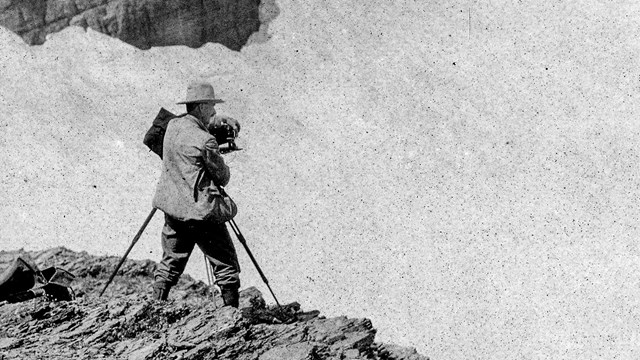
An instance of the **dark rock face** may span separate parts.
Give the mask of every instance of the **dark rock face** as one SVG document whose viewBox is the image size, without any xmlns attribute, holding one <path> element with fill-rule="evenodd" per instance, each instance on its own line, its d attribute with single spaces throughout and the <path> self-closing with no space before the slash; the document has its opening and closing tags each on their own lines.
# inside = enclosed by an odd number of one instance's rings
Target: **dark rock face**
<svg viewBox="0 0 640 360">
<path fill-rule="evenodd" d="M 250 36 L 260 28 L 260 0 L 181 0 L 177 1 L 157 0 L 1 0 L 0 5 L 0 25 L 17 33 L 30 45 L 43 44 L 47 34 L 57 32 L 68 26 L 90 27 L 94 30 L 113 36 L 141 49 L 147 49 L 153 46 L 184 45 L 196 48 L 208 42 L 220 43 L 233 50 L 240 50 Z"/>
<path fill-rule="evenodd" d="M 355 319 L 344 317 L 326 318 L 317 311 L 302 311 L 298 303 L 292 303 L 279 308 L 267 306 L 259 291 L 253 287 L 241 291 L 240 309 L 221 306 L 223 300 L 205 284 L 184 275 L 165 303 L 151 300 L 149 295 L 155 263 L 151 261 L 126 261 L 112 284 L 103 297 L 97 296 L 119 259 L 115 257 L 95 257 L 85 253 L 78 253 L 62 248 L 37 252 L 0 252 L 0 272 L 18 255 L 29 259 L 40 267 L 56 266 L 73 272 L 77 277 L 72 286 L 78 296 L 77 300 L 65 302 L 51 302 L 42 297 L 16 304 L 0 304 L 0 359 L 183 359 L 241 359 L 251 360 L 310 359 L 428 360 L 413 349 L 381 344 L 374 342 L 376 331 L 368 319 Z"/>
</svg>

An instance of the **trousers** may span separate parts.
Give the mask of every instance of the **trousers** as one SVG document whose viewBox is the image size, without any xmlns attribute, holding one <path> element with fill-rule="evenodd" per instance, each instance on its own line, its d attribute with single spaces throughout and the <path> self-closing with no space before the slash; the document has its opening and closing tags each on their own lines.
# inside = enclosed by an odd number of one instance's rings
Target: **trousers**
<svg viewBox="0 0 640 360">
<path fill-rule="evenodd" d="M 155 283 L 162 283 L 169 287 L 174 286 L 178 281 L 186 266 L 190 256 L 196 244 L 197 244 L 213 268 L 217 286 L 240 288 L 240 268 L 235 248 L 225 224 L 215 224 L 210 222 L 190 220 L 186 221 L 179 221 L 165 214 L 165 223 L 162 231 L 161 238 L 163 253 L 162 259 L 154 273 Z"/>
</svg>

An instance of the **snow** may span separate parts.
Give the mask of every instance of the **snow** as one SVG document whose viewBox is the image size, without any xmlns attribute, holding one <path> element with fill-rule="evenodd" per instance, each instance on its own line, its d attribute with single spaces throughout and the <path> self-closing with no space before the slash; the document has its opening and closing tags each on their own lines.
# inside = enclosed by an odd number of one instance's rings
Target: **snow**
<svg viewBox="0 0 640 360">
<path fill-rule="evenodd" d="M 327 0 L 318 2 L 277 1 L 281 12 L 269 27 L 271 39 L 236 53 L 212 43 L 196 50 L 178 46 L 141 51 L 99 33 L 73 28 L 51 35 L 44 45 L 30 48 L 9 32 L 0 28 L 0 167 L 5 170 L 0 181 L 0 216 L 5 219 L 0 244 L 3 249 L 40 249 L 60 245 L 97 254 L 122 255 L 149 212 L 161 162 L 142 145 L 142 137 L 161 106 L 178 113 L 187 83 L 196 78 L 211 81 L 225 102 L 217 110 L 240 120 L 243 126 L 238 143 L 245 150 L 225 156 L 233 172 L 228 190 L 241 208 L 236 220 L 281 302 L 294 301 L 328 315 L 370 316 L 381 340 L 415 347 L 433 359 L 611 358 L 638 355 L 639 306 L 637 299 L 639 194 L 638 149 L 639 45 L 638 6 L 631 2 L 472 2 L 360 1 L 349 3 Z M 161 216 L 156 216 L 130 256 L 159 260 Z M 268 292 L 238 244 L 244 286 L 255 285 Z M 187 272 L 206 280 L 201 256 L 195 252 Z"/>
</svg>

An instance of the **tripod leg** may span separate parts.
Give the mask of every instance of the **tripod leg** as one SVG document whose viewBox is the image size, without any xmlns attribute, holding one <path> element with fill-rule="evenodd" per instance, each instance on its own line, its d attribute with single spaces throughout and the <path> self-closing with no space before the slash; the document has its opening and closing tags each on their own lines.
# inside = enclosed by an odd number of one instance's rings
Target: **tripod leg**
<svg viewBox="0 0 640 360">
<path fill-rule="evenodd" d="M 236 236 L 245 249 L 250 258 L 260 275 L 263 281 L 266 285 L 274 299 L 278 307 L 282 307 L 281 306 L 276 297 L 270 286 L 266 277 L 259 266 L 248 246 L 245 239 L 237 225 L 233 219 L 229 222 Z"/>
<path fill-rule="evenodd" d="M 216 301 L 215 297 L 215 293 L 213 288 L 214 282 L 214 275 L 213 271 L 212 266 L 206 255 L 203 254 L 205 263 L 205 269 L 207 274 L 208 284 L 212 295 L 212 299 L 217 309 L 217 304 L 214 302 Z"/>
<path fill-rule="evenodd" d="M 118 271 L 126 259 L 128 255 L 141 236 L 150 221 L 153 217 L 157 209 L 153 208 L 145 220 L 138 232 L 135 236 L 131 244 L 120 261 L 99 295 L 101 297 L 115 277 Z"/>
</svg>

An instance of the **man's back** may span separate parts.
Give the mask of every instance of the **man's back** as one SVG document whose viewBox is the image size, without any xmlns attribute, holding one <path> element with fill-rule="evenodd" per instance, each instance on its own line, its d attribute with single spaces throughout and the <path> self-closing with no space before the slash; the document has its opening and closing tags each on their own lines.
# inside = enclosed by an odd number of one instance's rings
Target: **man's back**
<svg viewBox="0 0 640 360">
<path fill-rule="evenodd" d="M 229 180 L 229 170 L 222 159 L 217 150 L 217 144 L 214 137 L 206 131 L 203 125 L 195 117 L 188 115 L 172 120 L 169 124 L 164 138 L 163 161 L 163 168 L 152 205 L 170 216 L 181 221 L 192 220 L 202 220 L 206 214 L 195 207 L 194 195 L 194 187 L 201 171 L 204 167 L 212 179 L 221 185 L 226 185 Z"/>
</svg>

